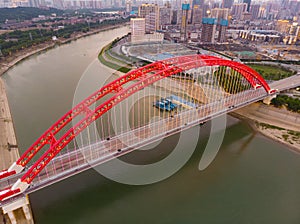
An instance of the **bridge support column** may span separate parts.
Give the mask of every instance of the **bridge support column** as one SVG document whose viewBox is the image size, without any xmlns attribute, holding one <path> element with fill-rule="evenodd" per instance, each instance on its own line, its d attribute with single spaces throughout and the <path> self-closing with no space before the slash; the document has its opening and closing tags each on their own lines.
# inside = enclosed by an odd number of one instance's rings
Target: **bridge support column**
<svg viewBox="0 0 300 224">
<path fill-rule="evenodd" d="M 27 204 L 22 207 L 26 220 L 30 221 L 31 219 L 32 221 L 32 217 L 31 212 L 28 205 Z"/>
<path fill-rule="evenodd" d="M 264 99 L 263 102 L 265 104 L 270 105 L 271 104 L 271 100 L 277 97 L 277 94 L 276 94 L 269 96 Z"/>
<path fill-rule="evenodd" d="M 33 224 L 34 223 L 30 208 L 29 207 L 29 201 L 27 197 L 26 198 L 22 198 L 13 202 L 10 204 L 3 206 L 3 214 L 6 215 L 7 213 L 7 217 L 9 218 L 10 223 L 14 224 L 23 223 Z"/>
<path fill-rule="evenodd" d="M 11 211 L 7 213 L 10 220 L 11 224 L 17 224 L 17 222 L 14 214 L 13 211 Z"/>
</svg>

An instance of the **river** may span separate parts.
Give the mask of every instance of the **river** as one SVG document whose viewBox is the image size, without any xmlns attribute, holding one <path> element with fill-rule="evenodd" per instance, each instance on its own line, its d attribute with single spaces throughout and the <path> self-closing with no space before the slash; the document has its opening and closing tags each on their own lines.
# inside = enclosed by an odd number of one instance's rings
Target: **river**
<svg viewBox="0 0 300 224">
<path fill-rule="evenodd" d="M 90 170 L 34 193 L 30 197 L 34 217 L 36 224 L 70 223 L 74 224 L 125 223 L 251 223 L 293 224 L 300 223 L 300 156 L 282 145 L 274 142 L 256 133 L 244 122 L 228 116 L 229 125 L 219 152 L 209 167 L 202 171 L 198 170 L 199 161 L 204 150 L 208 137 L 205 130 L 209 128 L 209 124 L 204 125 L 195 151 L 187 163 L 175 174 L 160 182 L 148 185 L 137 186 L 121 184 L 110 180 L 100 175 L 94 170 Z M 97 85 L 106 80 L 101 80 L 101 74 L 110 72 L 97 62 L 97 55 L 101 48 L 116 37 L 121 36 L 128 32 L 127 27 L 111 30 L 77 40 L 65 45 L 60 46 L 38 55 L 33 56 L 10 69 L 4 76 L 10 105 L 14 121 L 18 143 L 22 152 L 45 130 L 71 107 L 77 84 L 80 80 L 89 78 L 94 80 L 91 85 L 91 92 Z M 174 140 L 176 136 L 166 139 L 159 147 L 163 150 Z"/>
</svg>

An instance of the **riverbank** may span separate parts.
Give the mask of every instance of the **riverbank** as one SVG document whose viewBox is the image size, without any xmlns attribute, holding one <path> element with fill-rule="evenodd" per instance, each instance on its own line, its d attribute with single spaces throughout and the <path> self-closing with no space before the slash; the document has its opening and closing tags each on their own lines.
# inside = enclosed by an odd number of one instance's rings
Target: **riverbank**
<svg viewBox="0 0 300 224">
<path fill-rule="evenodd" d="M 94 30 L 84 33 L 77 33 L 71 37 L 67 39 L 60 39 L 56 41 L 52 41 L 46 42 L 30 48 L 31 49 L 25 49 L 9 57 L 8 57 L 4 60 L 0 61 L 0 76 L 1 76 L 11 68 L 15 65 L 19 63 L 29 57 L 36 54 L 41 53 L 54 47 L 58 45 L 65 44 L 83 37 L 85 37 L 105 31 L 122 27 L 125 25 L 128 25 L 128 23 L 124 23 L 126 24 L 121 24 L 110 26 L 103 28 Z"/>
<path fill-rule="evenodd" d="M 13 120 L 11 115 L 7 97 L 5 89 L 5 85 L 2 78 L 0 77 L 0 142 L 0 171 L 7 168 L 15 161 L 19 158 L 19 154 L 17 142 L 13 125 Z M 56 42 L 50 41 L 21 51 L 11 56 L 0 62 L 0 76 L 2 75 L 15 65 L 33 55 L 41 53 L 58 45 L 64 44 L 80 38 L 95 34 L 112 29 L 114 29 L 125 26 L 124 24 L 120 24 L 91 31 L 87 33 L 79 33 L 75 35 L 68 39 L 62 40 Z M 28 214 L 31 214 L 31 210 L 30 205 L 23 204 L 21 208 L 17 207 L 15 211 L 13 211 L 3 214 L 2 208 L 0 211 L 0 223 L 12 223 L 9 220 L 17 219 L 17 223 L 26 224 L 33 223 L 33 220 L 28 220 Z"/>
<path fill-rule="evenodd" d="M 0 136 L 0 171 L 8 168 L 14 162 L 20 157 L 14 128 L 13 121 L 9 106 L 4 83 L 0 77 L 0 131 L 1 129 Z M 0 211 L 0 224 L 1 222 L 5 223 L 13 222 L 14 219 L 17 220 L 17 223 L 24 224 L 29 224 L 29 223 L 33 224 L 33 220 L 32 218 L 30 206 L 29 201 L 25 203 L 21 203 L 11 211 L 10 210 L 4 214 L 2 208 Z M 25 212 L 21 210 L 25 209 L 28 215 L 26 217 Z"/>
<path fill-rule="evenodd" d="M 0 131 L 1 129 L 0 136 L 0 171 L 4 169 L 6 169 L 15 161 L 19 158 L 19 153 L 17 145 L 17 142 L 13 125 L 13 122 L 9 106 L 7 97 L 4 83 L 2 79 L 0 79 Z"/>
<path fill-rule="evenodd" d="M 277 108 L 260 103 L 253 103 L 253 104 L 235 111 L 232 115 L 245 120 L 246 120 L 253 129 L 253 130 L 258 132 L 267 137 L 275 141 L 283 144 L 287 146 L 297 153 L 300 153 L 300 114 L 295 113 L 288 111 L 285 109 Z"/>
</svg>

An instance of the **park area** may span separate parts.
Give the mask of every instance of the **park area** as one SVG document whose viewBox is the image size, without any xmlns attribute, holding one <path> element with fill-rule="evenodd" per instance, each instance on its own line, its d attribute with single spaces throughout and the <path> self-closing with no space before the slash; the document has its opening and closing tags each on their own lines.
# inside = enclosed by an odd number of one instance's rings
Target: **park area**
<svg viewBox="0 0 300 224">
<path fill-rule="evenodd" d="M 247 65 L 255 70 L 260 74 L 267 80 L 279 80 L 285 78 L 286 78 L 295 74 L 295 71 L 285 68 L 282 66 L 278 65 L 258 64 L 247 64 Z"/>
</svg>

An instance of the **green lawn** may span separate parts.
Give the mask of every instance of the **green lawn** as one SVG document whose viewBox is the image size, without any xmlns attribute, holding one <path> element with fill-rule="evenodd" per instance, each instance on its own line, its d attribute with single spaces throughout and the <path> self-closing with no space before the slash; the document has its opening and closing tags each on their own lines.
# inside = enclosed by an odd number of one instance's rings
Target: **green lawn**
<svg viewBox="0 0 300 224">
<path fill-rule="evenodd" d="M 130 72 L 131 68 L 129 68 L 129 65 L 125 65 L 124 62 L 121 61 L 117 59 L 112 57 L 108 52 L 111 47 L 111 44 L 110 44 L 106 46 L 101 50 L 101 51 L 98 56 L 99 61 L 103 64 L 111 68 L 121 72 L 124 73 Z M 123 64 L 125 66 L 120 66 L 119 64 Z M 106 60 L 105 58 L 109 59 L 111 61 Z M 105 55 L 105 56 L 106 57 L 102 56 Z"/>
<path fill-rule="evenodd" d="M 259 73 L 267 80 L 279 80 L 293 75 L 294 73 L 294 71 L 292 71 L 280 66 L 269 65 L 253 64 L 247 64 L 247 65 L 255 70 Z"/>
</svg>

